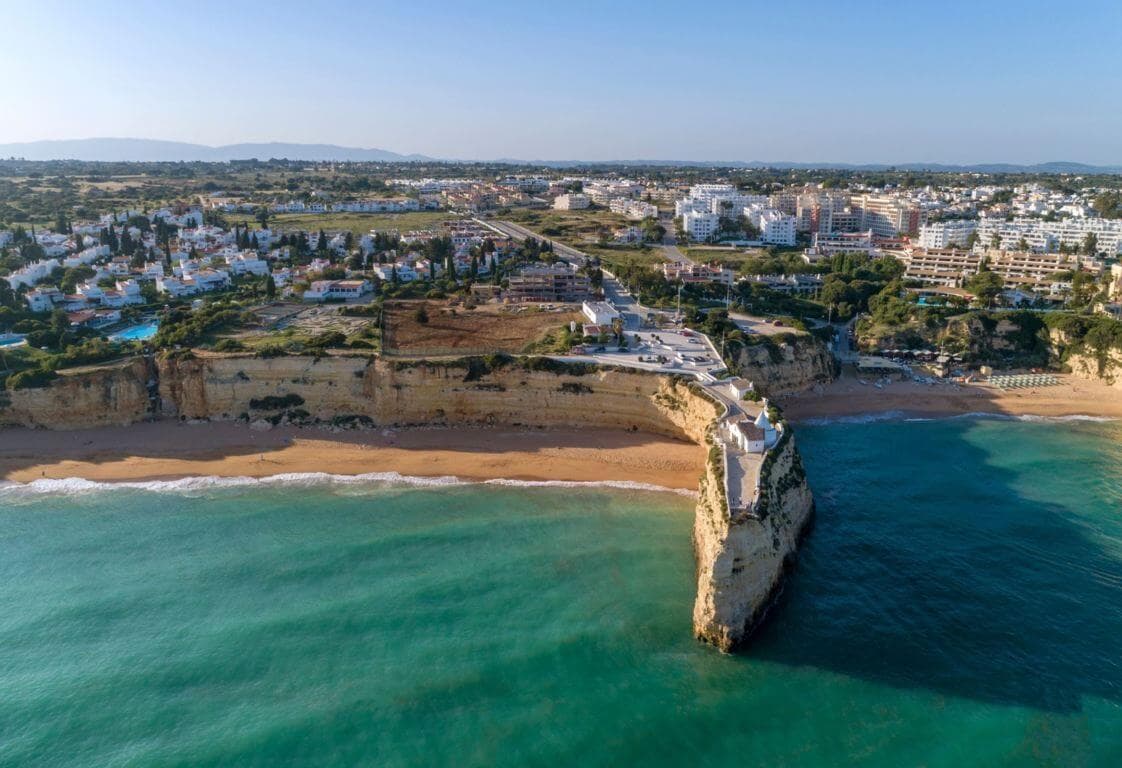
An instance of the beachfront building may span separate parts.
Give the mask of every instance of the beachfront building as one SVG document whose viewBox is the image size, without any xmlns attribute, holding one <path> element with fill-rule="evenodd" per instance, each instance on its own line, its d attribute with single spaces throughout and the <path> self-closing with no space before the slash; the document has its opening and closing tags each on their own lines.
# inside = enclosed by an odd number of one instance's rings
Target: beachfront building
<svg viewBox="0 0 1122 768">
<path fill-rule="evenodd" d="M 778 442 L 779 433 L 770 420 L 767 414 L 768 405 L 765 398 L 761 412 L 754 418 L 746 414 L 742 414 L 734 417 L 727 422 L 729 435 L 737 447 L 741 450 L 748 453 L 764 453 Z"/>
</svg>

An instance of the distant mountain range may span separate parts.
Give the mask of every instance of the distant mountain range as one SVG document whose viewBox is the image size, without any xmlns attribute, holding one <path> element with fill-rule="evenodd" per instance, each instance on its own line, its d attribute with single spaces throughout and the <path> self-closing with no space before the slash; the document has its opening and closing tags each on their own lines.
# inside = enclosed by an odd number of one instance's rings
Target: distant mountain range
<svg viewBox="0 0 1122 768">
<path fill-rule="evenodd" d="M 86 139 L 39 141 L 22 143 L 0 144 L 0 158 L 14 157 L 29 160 L 75 160 L 113 162 L 219 162 L 254 159 L 283 159 L 317 161 L 385 162 L 423 161 L 433 159 L 420 155 L 404 155 L 380 149 L 350 148 L 327 144 L 263 143 L 243 143 L 215 147 L 183 142 L 125 138 L 92 138 Z"/>
<path fill-rule="evenodd" d="M 231 144 L 217 147 L 181 142 L 125 138 L 92 138 L 0 144 L 0 158 L 14 157 L 34 161 L 67 159 L 109 162 L 175 162 L 285 159 L 311 161 L 373 162 L 408 162 L 441 161 L 436 158 L 418 154 L 401 154 L 377 148 L 356 148 L 327 144 L 307 144 L 275 142 Z M 761 168 L 878 171 L 888 170 L 981 173 L 1038 173 L 1090 175 L 1099 174 L 1122 174 L 1122 166 L 1097 166 L 1074 162 L 1051 162 L 1027 165 L 1000 163 L 965 165 L 934 163 L 870 164 L 778 161 L 715 161 L 639 160 L 597 161 L 577 160 L 525 160 L 502 158 L 491 162 L 514 165 L 550 167 L 641 166 L 667 166 L 757 169 Z M 446 162 L 471 162 L 464 160 L 449 160 Z"/>
</svg>

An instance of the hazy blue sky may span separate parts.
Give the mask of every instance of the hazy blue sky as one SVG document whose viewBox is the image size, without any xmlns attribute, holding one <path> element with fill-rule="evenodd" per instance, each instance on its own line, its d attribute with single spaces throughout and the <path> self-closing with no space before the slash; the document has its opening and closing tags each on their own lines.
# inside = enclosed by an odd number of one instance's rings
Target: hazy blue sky
<svg viewBox="0 0 1122 768">
<path fill-rule="evenodd" d="M 1122 2 L 852 0 L 661 2 L 474 2 L 290 0 L 181 3 L 36 0 L 0 0 L 0 142 L 103 136 L 156 138 L 215 144 L 265 140 L 335 143 L 454 158 L 591 159 L 631 158 L 880 162 L 1030 162 L 1056 160 L 1122 164 Z"/>
</svg>

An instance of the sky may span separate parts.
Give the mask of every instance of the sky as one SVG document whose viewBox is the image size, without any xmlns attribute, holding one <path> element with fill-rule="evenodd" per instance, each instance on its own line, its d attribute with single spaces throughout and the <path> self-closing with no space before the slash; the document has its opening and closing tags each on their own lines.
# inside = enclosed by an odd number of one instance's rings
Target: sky
<svg viewBox="0 0 1122 768">
<path fill-rule="evenodd" d="M 486 2 L 291 0 L 170 3 L 147 0 L 0 0 L 0 99 L 0 143 L 95 137 L 139 137 L 215 145 L 251 141 L 329 143 L 454 159 L 597 160 L 631 159 L 885 163 L 924 162 L 964 163 L 1069 161 L 1122 165 L 1122 2 L 845 0 L 664 2 L 511 1 Z"/>
</svg>

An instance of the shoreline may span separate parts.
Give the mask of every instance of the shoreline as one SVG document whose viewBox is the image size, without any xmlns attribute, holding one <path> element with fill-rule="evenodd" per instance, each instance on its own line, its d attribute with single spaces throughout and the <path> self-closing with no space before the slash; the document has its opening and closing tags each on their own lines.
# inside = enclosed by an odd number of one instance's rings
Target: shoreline
<svg viewBox="0 0 1122 768">
<path fill-rule="evenodd" d="M 1058 374 L 1060 384 L 1028 390 L 1003 390 L 984 384 L 964 384 L 941 383 L 933 385 L 894 381 L 879 389 L 870 382 L 862 386 L 852 373 L 848 372 L 830 384 L 780 399 L 784 413 L 794 424 L 850 417 L 933 418 L 976 416 L 1007 417 L 1038 417 L 1044 419 L 1122 419 L 1122 391 L 1103 382 L 1083 379 L 1067 374 Z"/>
<path fill-rule="evenodd" d="M 6 438 L 0 448 L 0 481 L 28 484 L 38 481 L 79 479 L 96 483 L 153 483 L 205 478 L 249 480 L 284 477 L 297 480 L 314 476 L 409 482 L 411 478 L 432 483 L 581 484 L 694 493 L 705 461 L 705 451 L 694 443 L 649 434 L 600 429 L 539 430 L 477 427 L 424 427 L 335 431 L 314 427 L 278 427 L 263 433 L 229 421 L 195 424 L 160 421 L 65 432 L 16 428 L 0 430 Z"/>
</svg>

